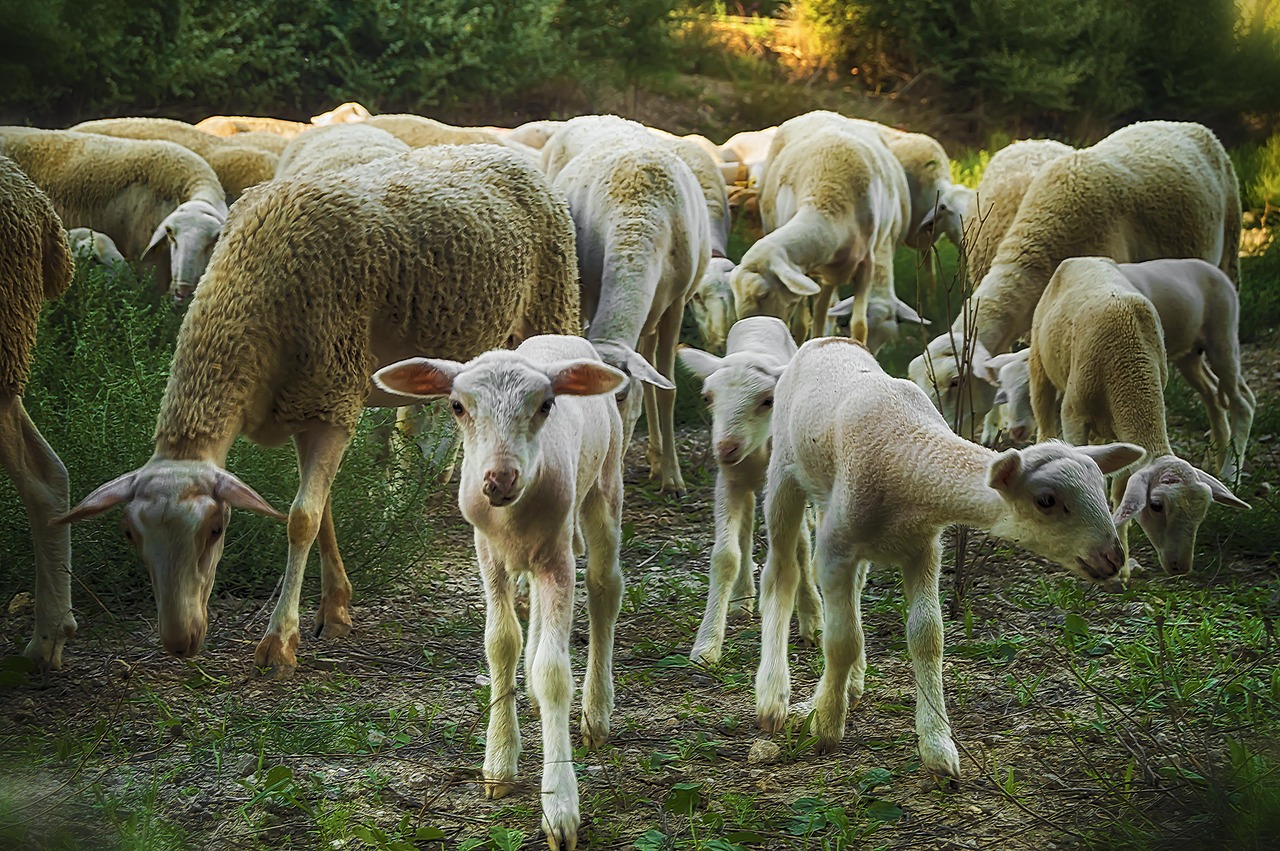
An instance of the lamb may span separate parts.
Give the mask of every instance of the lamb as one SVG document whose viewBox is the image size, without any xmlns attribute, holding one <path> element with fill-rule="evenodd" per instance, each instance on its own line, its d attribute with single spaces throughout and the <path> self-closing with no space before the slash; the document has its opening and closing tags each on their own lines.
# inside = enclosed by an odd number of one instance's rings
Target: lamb
<svg viewBox="0 0 1280 851">
<path fill-rule="evenodd" d="M 220 137 L 227 137 L 250 132 L 270 133 L 289 140 L 312 129 L 313 124 L 259 116 L 210 116 L 195 124 L 196 128 Z"/>
<path fill-rule="evenodd" d="M 339 171 L 389 156 L 397 156 L 411 150 L 410 146 L 389 132 L 364 123 L 345 123 L 319 127 L 292 140 L 280 158 L 275 177 L 281 179 L 313 171 Z"/>
<path fill-rule="evenodd" d="M 587 116 L 568 121 L 543 151 L 544 163 L 564 163 L 559 169 L 546 168 L 556 188 L 566 194 L 575 225 L 584 316 L 590 317 L 587 336 L 607 362 L 629 374 L 635 382 L 645 382 L 644 403 L 648 425 L 651 478 L 660 479 L 662 491 L 686 492 L 674 441 L 674 362 L 685 302 L 705 271 L 710 243 L 709 223 L 699 183 L 686 164 L 641 125 L 613 116 Z M 627 442 L 639 415 L 639 394 L 630 391 L 622 403 Z"/>
<path fill-rule="evenodd" d="M 239 433 L 265 446 L 295 438 L 301 481 L 288 517 L 289 556 L 282 593 L 255 656 L 257 664 L 285 676 L 296 667 L 299 597 L 308 552 L 319 534 L 323 587 L 315 634 L 338 637 L 350 631 L 350 588 L 337 545 L 329 500 L 330 486 L 363 406 L 401 406 L 412 401 L 372 389 L 369 377 L 376 368 L 426 350 L 461 359 L 504 344 L 515 331 L 573 333 L 580 329 L 572 222 L 567 209 L 538 170 L 511 152 L 488 146 L 429 148 L 336 173 L 316 173 L 264 184 L 237 202 L 198 295 L 184 319 L 157 421 L 155 454 L 144 465 L 97 488 L 63 519 L 74 522 L 123 504 L 127 535 L 135 542 L 155 581 L 161 639 L 169 652 L 186 657 L 200 651 L 207 624 L 207 602 L 232 505 L 283 519 L 268 503 L 223 467 L 229 449 Z"/>
<path fill-rule="evenodd" d="M 366 120 L 372 116 L 369 110 L 357 102 L 344 102 L 344 103 L 327 112 L 311 117 L 310 121 L 313 126 L 327 126 L 346 123 L 357 123 Z"/>
<path fill-rule="evenodd" d="M 731 609 L 751 613 L 755 595 L 753 551 L 756 495 L 764 486 L 770 451 L 770 424 L 776 382 L 797 349 L 788 327 L 776 317 L 750 317 L 735 323 L 728 336 L 727 354 L 723 358 L 692 348 L 682 348 L 678 356 L 687 369 L 703 382 L 703 392 L 712 413 L 712 442 L 718 466 L 715 494 L 716 540 L 712 551 L 707 605 L 689 658 L 713 664 L 721 657 L 727 617 Z M 809 536 L 801 533 L 797 540 L 797 558 L 802 574 L 799 604 L 800 634 L 813 644 L 822 611 L 809 560 Z"/>
<path fill-rule="evenodd" d="M 413 398 L 448 397 L 463 435 L 464 459 L 459 490 L 459 508 L 473 527 L 486 601 L 485 643 L 491 678 L 491 704 L 483 774 L 486 798 L 502 798 L 515 788 L 520 740 L 517 718 L 515 673 L 522 640 L 513 600 L 517 576 L 529 579 L 530 608 L 525 677 L 530 704 L 541 709 L 543 745 L 542 826 L 551 849 L 575 848 L 580 817 L 569 717 L 574 688 L 569 655 L 575 581 L 574 537 L 580 532 L 586 541 L 590 640 L 580 729 L 584 744 L 595 750 L 608 740 L 614 701 L 611 650 L 624 586 L 618 558 L 621 536 L 623 428 L 612 394 L 625 386 L 628 376 L 602 362 L 589 343 L 578 337 L 540 336 L 527 339 L 513 352 L 491 351 L 467 363 L 416 358 L 383 368 L 374 376 L 379 388 Z"/>
<path fill-rule="evenodd" d="M 264 131 L 250 131 L 236 134 L 232 141 L 237 145 L 253 147 L 273 153 L 279 156 L 292 139 L 277 134 Z"/>
<path fill-rule="evenodd" d="M 72 259 L 62 225 L 50 201 L 13 161 L 0 155 L 0 289 L 6 309 L 0 311 L 0 463 L 9 474 L 26 509 L 32 532 L 35 553 L 34 632 L 24 654 L 43 669 L 61 669 L 63 645 L 78 629 L 71 605 L 70 531 L 53 522 L 67 508 L 69 491 L 66 467 L 40 433 L 24 408 L 22 397 L 28 376 L 43 301 L 58 298 L 69 288 L 73 275 Z"/>
<path fill-rule="evenodd" d="M 1163 391 L 1167 378 L 1166 352 L 1160 317 L 1150 300 L 1130 286 L 1127 275 L 1109 258 L 1082 257 L 1065 260 L 1055 271 L 1035 311 L 1029 359 L 1031 400 L 1041 441 L 1061 435 L 1071 443 L 1121 439 L 1141 446 L 1148 453 L 1140 469 L 1115 477 L 1111 492 L 1126 557 L 1125 575 L 1129 574 L 1127 524 L 1135 515 L 1155 547 L 1162 567 L 1170 574 L 1187 573 L 1192 567 L 1195 537 L 1211 501 L 1241 509 L 1250 508 L 1217 479 L 1174 455 L 1167 433 Z"/>
<path fill-rule="evenodd" d="M 123 139 L 77 132 L 8 127 L 0 129 L 0 152 L 10 157 L 49 197 L 67 227 L 87 227 L 107 234 L 128 259 L 155 259 L 159 286 L 171 292 L 179 304 L 193 293 L 228 215 L 223 191 L 211 167 L 196 154 L 172 142 Z"/>
<path fill-rule="evenodd" d="M 800 570 L 795 553 L 807 500 L 826 507 L 816 536 L 815 567 L 824 607 L 823 650 L 825 669 L 814 695 L 811 729 L 820 751 L 832 750 L 843 737 L 850 694 L 855 705 L 863 693 L 866 663 L 859 598 L 870 562 L 900 565 L 908 608 L 906 635 L 916 681 L 916 726 L 923 766 L 935 774 L 959 778 L 960 766 L 945 708 L 942 683 L 942 619 L 938 588 L 942 530 L 957 523 L 987 530 L 1051 558 L 1081 576 L 1101 581 L 1118 573 L 1124 558 L 1107 506 L 1103 476 L 1139 459 L 1143 450 L 1125 443 L 1079 448 L 1055 442 L 997 453 L 954 435 L 922 391 L 909 381 L 888 377 L 865 347 L 847 338 L 823 338 L 803 344 L 777 383 L 765 502 L 768 554 L 761 580 L 762 644 L 755 703 L 761 728 L 777 732 L 786 722 L 791 687 L 787 659 L 787 627 Z"/>
<path fill-rule="evenodd" d="M 763 183 L 763 175 L 772 143 L 778 127 L 774 126 L 760 130 L 739 132 L 729 139 L 719 148 L 720 158 L 726 163 L 738 163 L 737 173 L 731 182 L 739 184 L 747 188 L 757 188 Z"/>
<path fill-rule="evenodd" d="M 276 169 L 277 156 L 257 146 L 240 144 L 238 139 L 224 139 L 180 121 L 162 118 L 112 118 L 84 122 L 71 127 L 72 131 L 143 140 L 163 140 L 177 143 L 201 156 L 213 169 L 226 194 L 226 203 L 231 204 L 250 187 L 271 179 Z"/>
<path fill-rule="evenodd" d="M 893 254 L 910 220 L 910 202 L 905 172 L 875 132 L 831 112 L 814 112 L 786 121 L 775 134 L 760 196 L 760 207 L 766 235 L 747 250 L 731 279 L 739 317 L 763 314 L 785 317 L 796 311 L 802 298 L 816 294 L 810 334 L 820 335 L 832 293 L 852 280 L 851 335 L 876 350 L 895 334 L 902 304 L 893 293 Z M 886 306 L 875 313 L 883 320 L 872 327 L 868 320 L 871 301 Z M 803 333 L 806 319 L 802 312 L 793 329 Z M 815 269 L 823 283 L 817 284 L 807 274 Z"/>
<path fill-rule="evenodd" d="M 540 120 L 528 122 L 508 131 L 504 134 L 507 141 L 514 141 L 527 146 L 536 150 L 541 150 L 565 122 L 557 120 Z"/>
<path fill-rule="evenodd" d="M 109 267 L 126 264 L 125 258 L 120 253 L 114 242 L 106 235 L 87 228 L 72 228 L 67 234 L 67 241 L 73 257 L 79 262 L 88 262 L 94 265 Z"/>
</svg>

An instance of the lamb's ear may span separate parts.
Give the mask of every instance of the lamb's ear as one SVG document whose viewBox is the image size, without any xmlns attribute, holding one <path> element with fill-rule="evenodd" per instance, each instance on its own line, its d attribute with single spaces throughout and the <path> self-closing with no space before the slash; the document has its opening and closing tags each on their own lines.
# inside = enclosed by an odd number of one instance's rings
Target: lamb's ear
<svg viewBox="0 0 1280 851">
<path fill-rule="evenodd" d="M 1117 526 L 1129 520 L 1147 507 L 1152 467 L 1148 466 L 1132 475 L 1128 482 L 1120 504 L 1113 514 L 1112 520 Z"/>
<path fill-rule="evenodd" d="M 971 374 L 993 386 L 999 387 L 999 369 L 992 367 L 992 358 L 983 357 L 979 352 L 975 351 L 973 355 Z"/>
<path fill-rule="evenodd" d="M 960 184 L 954 184 L 943 194 L 943 203 L 962 217 L 968 214 L 976 197 L 976 191 Z"/>
<path fill-rule="evenodd" d="M 677 352 L 677 357 L 687 370 L 698 378 L 704 380 L 723 366 L 723 359 L 707 352 L 689 346 L 681 346 Z"/>
<path fill-rule="evenodd" d="M 130 501 L 134 497 L 136 471 L 132 471 L 103 484 L 88 495 L 76 506 L 66 513 L 52 520 L 56 524 L 67 524 L 98 515 L 120 504 Z"/>
<path fill-rule="evenodd" d="M 1199 480 L 1210 487 L 1213 500 L 1218 503 L 1234 508 L 1244 510 L 1250 510 L 1251 506 L 1238 498 L 1219 480 L 1203 470 L 1196 469 L 1196 473 Z"/>
<path fill-rule="evenodd" d="M 463 364 L 445 359 L 410 358 L 379 369 L 373 376 L 374 384 L 384 390 L 403 396 L 428 398 L 447 395 L 451 392 L 454 379 L 463 368 Z"/>
<path fill-rule="evenodd" d="M 992 461 L 988 469 L 987 485 L 998 491 L 1009 492 L 1022 479 L 1024 470 L 1022 457 L 1019 451 L 1015 449 L 1011 449 L 997 455 Z"/>
<path fill-rule="evenodd" d="M 769 264 L 771 270 L 789 291 L 799 296 L 810 296 L 818 294 L 822 289 L 811 279 L 802 273 L 788 261 L 782 258 L 777 258 Z"/>
<path fill-rule="evenodd" d="M 142 253 L 141 258 L 146 258 L 150 253 L 154 249 L 166 240 L 167 236 L 168 226 L 166 217 L 156 229 L 149 243 Z"/>
<path fill-rule="evenodd" d="M 830 306 L 828 310 L 828 315 L 834 317 L 838 317 L 851 315 L 854 301 L 854 296 L 849 297 L 841 300 Z"/>
<path fill-rule="evenodd" d="M 639 354 L 632 350 L 627 359 L 627 372 L 632 376 L 643 382 L 650 384 L 660 389 L 669 390 L 674 390 L 676 386 L 655 369 Z"/>
<path fill-rule="evenodd" d="M 924 326 L 930 325 L 930 321 L 919 315 L 917 311 L 908 304 L 900 299 L 895 297 L 895 310 L 897 321 L 901 323 L 905 323 L 918 324 Z"/>
<path fill-rule="evenodd" d="M 263 497 L 231 473 L 221 469 L 216 472 L 215 480 L 214 497 L 234 507 L 246 509 L 279 521 L 287 521 L 287 516 L 277 510 Z"/>
<path fill-rule="evenodd" d="M 1134 444 L 1117 442 L 1103 445 L 1087 445 L 1075 447 L 1078 451 L 1094 460 L 1104 474 L 1110 474 L 1118 471 L 1142 459 L 1146 453 L 1144 449 Z"/>
<path fill-rule="evenodd" d="M 623 372 L 603 362 L 590 359 L 581 359 L 547 364 L 546 372 L 551 382 L 553 395 L 592 396 L 617 393 L 629 380 Z"/>
<path fill-rule="evenodd" d="M 1004 353 L 1002 354 L 993 356 L 987 359 L 985 365 L 991 369 L 998 373 L 1003 367 L 1017 359 L 1020 353 Z"/>
<path fill-rule="evenodd" d="M 1007 392 L 1004 388 L 1000 388 L 995 395 L 993 401 L 993 405 L 1007 404 L 1009 401 Z"/>
</svg>

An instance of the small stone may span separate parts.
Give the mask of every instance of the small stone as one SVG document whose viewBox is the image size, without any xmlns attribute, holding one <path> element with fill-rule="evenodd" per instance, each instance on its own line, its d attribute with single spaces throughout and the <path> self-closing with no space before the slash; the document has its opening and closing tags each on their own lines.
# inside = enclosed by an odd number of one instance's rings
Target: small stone
<svg viewBox="0 0 1280 851">
<path fill-rule="evenodd" d="M 418 790 L 425 789 L 428 785 L 429 780 L 427 774 L 420 772 L 415 772 L 410 774 L 407 780 L 407 784 L 411 789 Z"/>
<path fill-rule="evenodd" d="M 235 772 L 237 777 L 248 777 L 256 771 L 258 766 L 258 759 L 255 755 L 247 754 L 240 758 L 235 767 Z"/>
<path fill-rule="evenodd" d="M 749 765 L 764 765 L 777 763 L 781 757 L 781 748 L 772 741 L 765 739 L 757 739 L 752 742 L 749 750 L 747 760 Z"/>
<path fill-rule="evenodd" d="M 976 815 L 980 815 L 984 812 L 981 807 L 975 805 L 971 805 L 967 808 L 969 813 Z"/>
<path fill-rule="evenodd" d="M 18 592 L 11 600 L 8 605 L 8 616 L 13 617 L 18 616 L 26 613 L 34 608 L 31 594 L 24 592 Z"/>
<path fill-rule="evenodd" d="M 586 767 L 586 773 L 591 776 L 596 777 L 601 776 L 604 770 L 602 765 L 596 764 L 594 765 L 590 765 Z"/>
</svg>

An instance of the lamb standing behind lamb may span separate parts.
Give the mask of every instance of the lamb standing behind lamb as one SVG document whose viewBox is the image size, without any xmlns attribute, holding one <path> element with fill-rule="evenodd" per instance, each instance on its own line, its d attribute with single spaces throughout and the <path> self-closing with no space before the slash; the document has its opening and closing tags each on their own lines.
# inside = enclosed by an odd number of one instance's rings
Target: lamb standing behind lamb
<svg viewBox="0 0 1280 851">
<path fill-rule="evenodd" d="M 307 554 L 319 535 L 323 580 L 316 634 L 343 635 L 350 630 L 350 588 L 337 546 L 329 498 L 331 484 L 363 406 L 405 405 L 408 401 L 372 389 L 369 377 L 377 367 L 426 350 L 461 359 L 504 344 L 516 331 L 572 333 L 580 329 L 572 223 L 567 209 L 538 170 L 513 153 L 489 145 L 424 149 L 333 174 L 323 173 L 267 183 L 237 202 L 199 294 L 184 319 L 157 423 L 155 455 L 142 467 L 99 487 L 65 518 L 72 522 L 124 504 L 126 527 L 154 577 L 162 642 L 171 653 L 187 656 L 200 651 L 207 623 L 207 602 L 231 505 L 280 517 L 263 499 L 222 467 L 238 434 L 270 447 L 295 439 L 301 481 L 288 518 L 289 555 L 283 590 L 254 659 L 284 675 L 294 669 L 300 636 L 298 606 Z"/>
<path fill-rule="evenodd" d="M 63 646 L 78 628 L 71 606 L 70 530 L 54 523 L 56 517 L 66 511 L 69 491 L 66 467 L 39 432 L 23 406 L 22 395 L 27 381 L 43 301 L 61 297 L 72 281 L 72 259 L 62 225 L 50 201 L 13 161 L 0 155 L 0 297 L 5 305 L 0 311 L 0 463 L 12 479 L 27 512 L 35 548 L 35 630 L 24 654 L 44 669 L 60 669 Z"/>
</svg>

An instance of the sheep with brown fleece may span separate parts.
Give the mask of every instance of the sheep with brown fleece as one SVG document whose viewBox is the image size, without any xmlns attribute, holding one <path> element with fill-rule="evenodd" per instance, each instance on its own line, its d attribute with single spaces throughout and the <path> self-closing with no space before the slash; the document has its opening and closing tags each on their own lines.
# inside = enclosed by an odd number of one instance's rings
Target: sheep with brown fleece
<svg viewBox="0 0 1280 851">
<path fill-rule="evenodd" d="M 285 178 L 312 171 L 338 171 L 385 157 L 401 155 L 411 150 L 410 146 L 389 132 L 364 123 L 345 123 L 319 127 L 292 140 L 280 157 L 275 178 Z"/>
<path fill-rule="evenodd" d="M 199 652 L 207 626 L 207 603 L 231 505 L 284 518 L 223 466 L 231 445 L 240 433 L 262 445 L 279 445 L 293 437 L 299 458 L 300 484 L 288 517 L 289 555 L 282 593 L 254 658 L 283 674 L 295 667 L 302 577 L 310 548 L 319 536 L 323 580 L 316 634 L 341 636 L 350 630 L 350 588 L 335 537 L 329 495 L 334 476 L 364 406 L 400 406 L 412 401 L 374 390 L 369 376 L 379 367 L 425 351 L 460 361 L 506 343 L 513 334 L 580 332 L 573 225 L 567 207 L 542 174 L 517 154 L 490 146 L 428 148 L 337 172 L 311 173 L 262 185 L 236 204 L 198 295 L 184 319 L 157 422 L 155 453 L 145 465 L 99 487 L 64 518 L 76 521 L 123 504 L 126 529 L 154 578 L 162 644 L 183 657 Z"/>
</svg>

